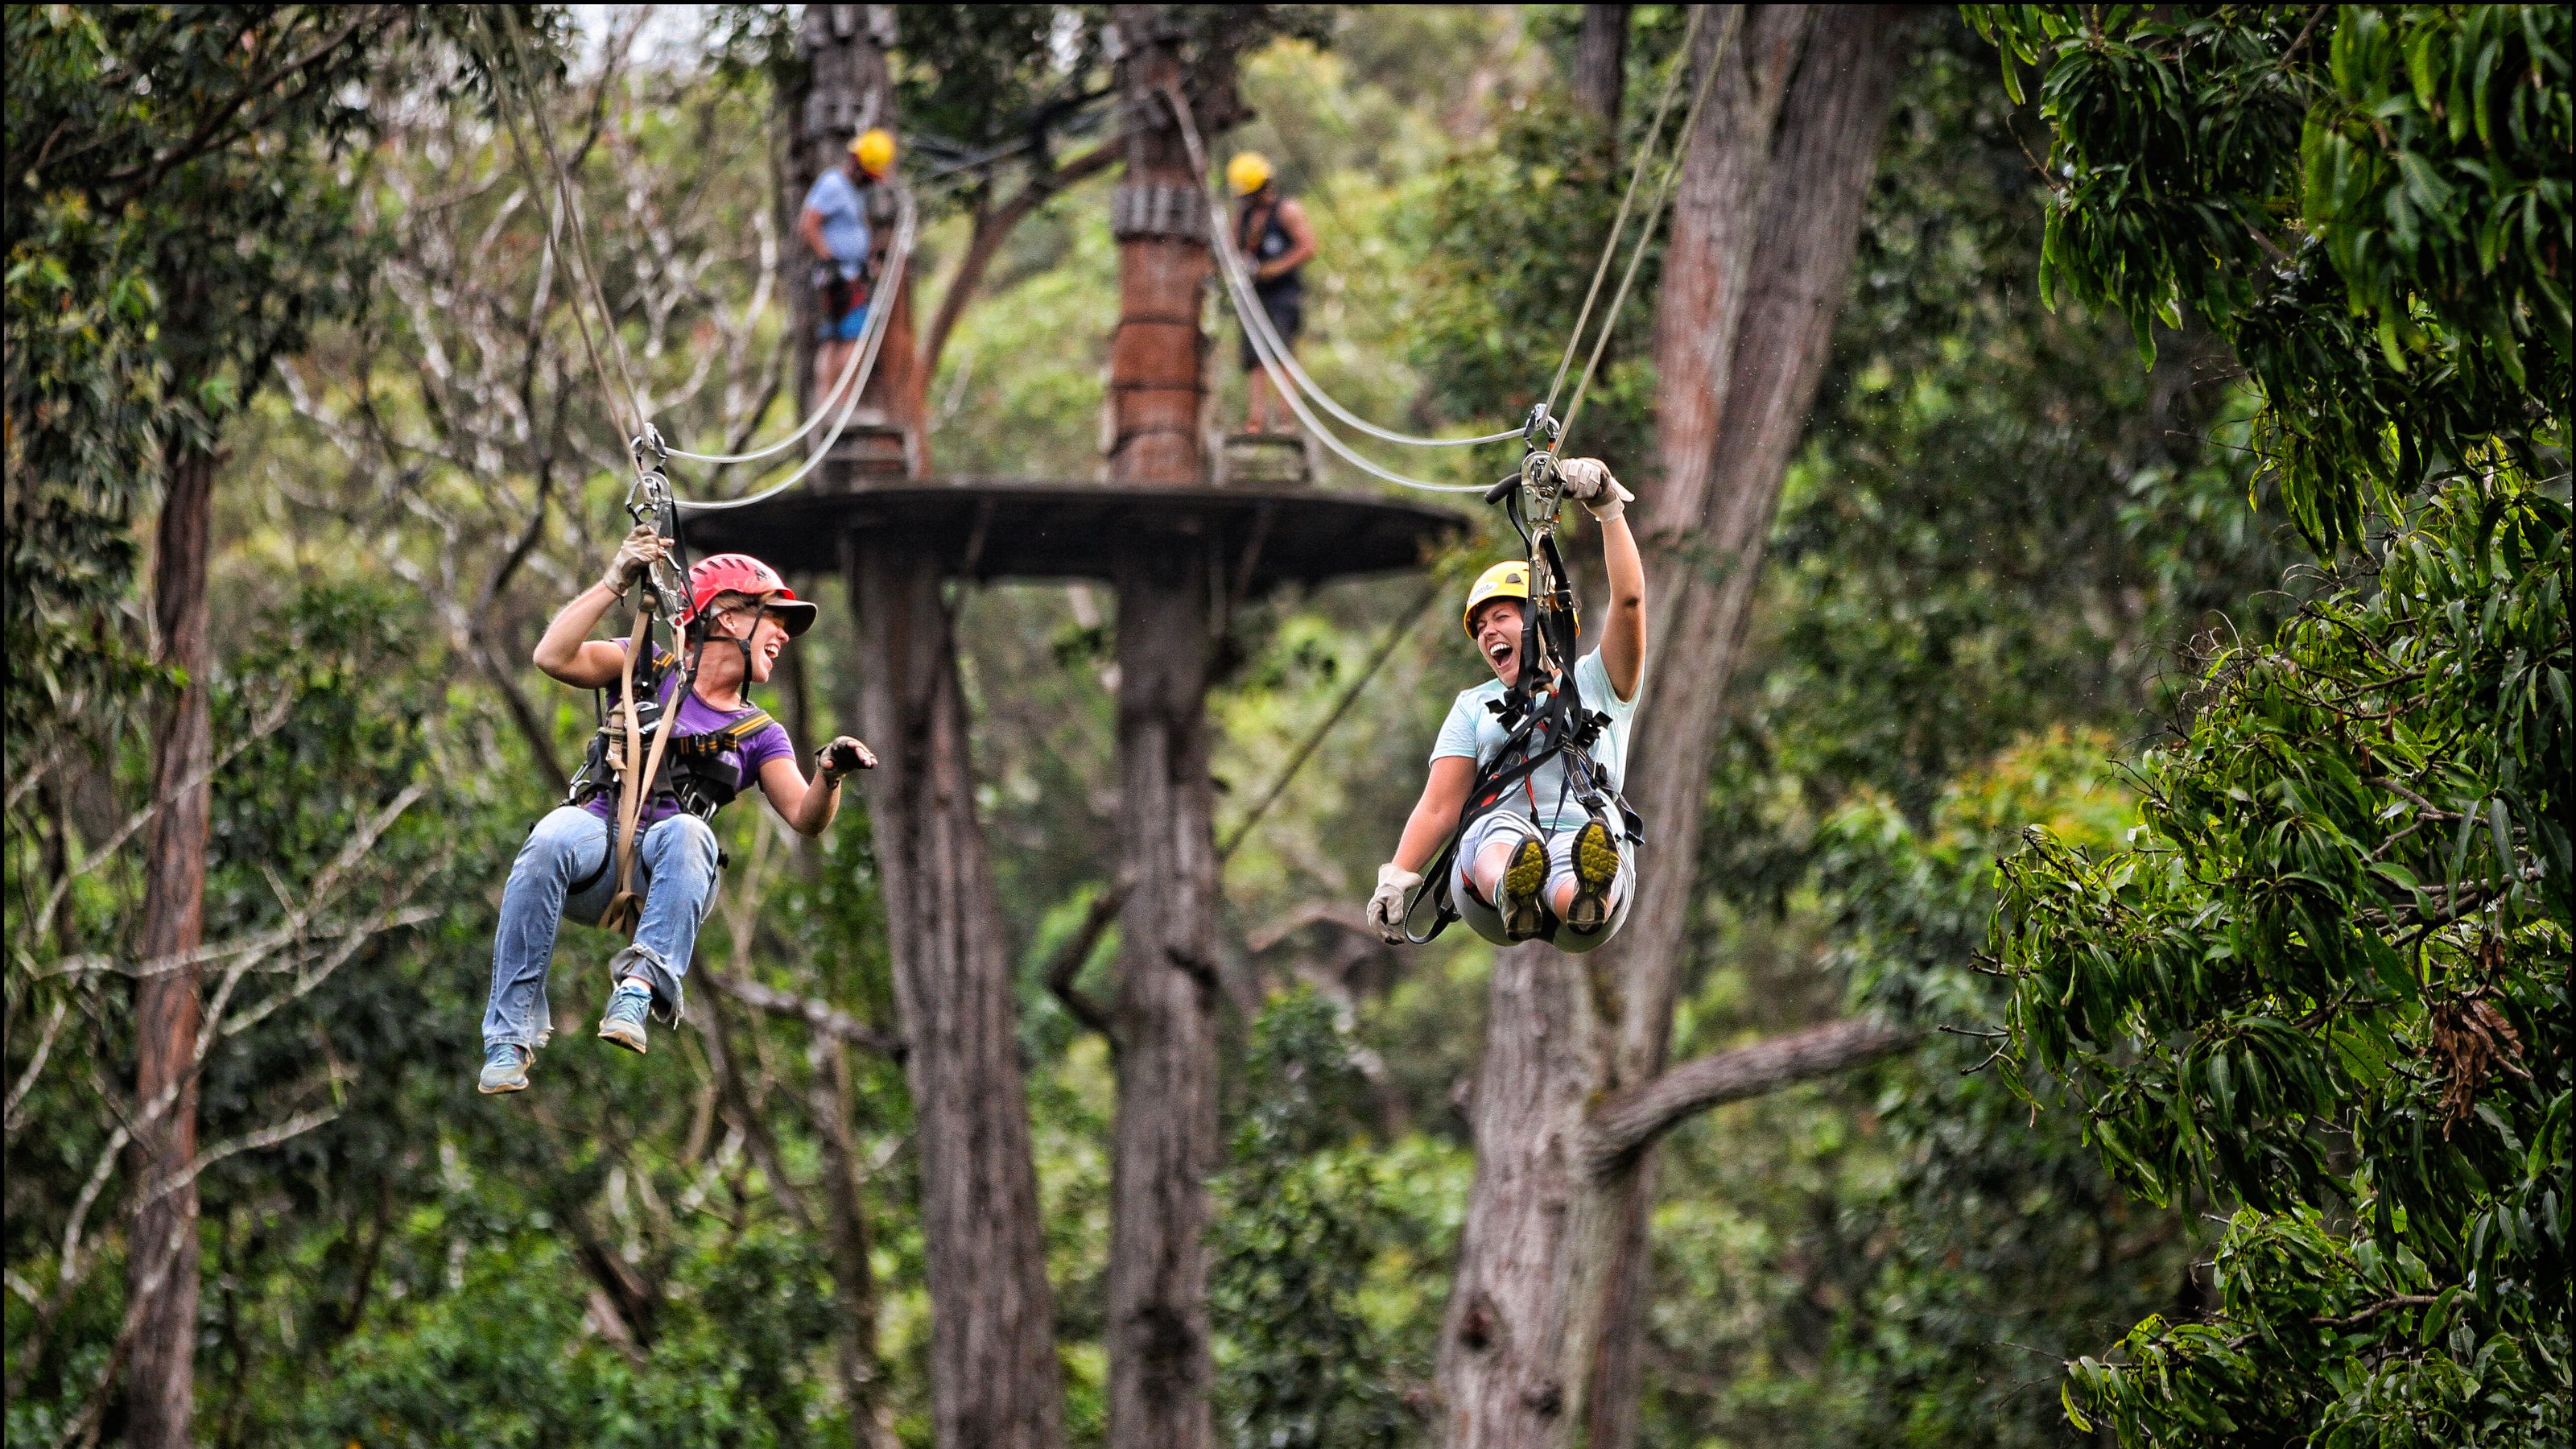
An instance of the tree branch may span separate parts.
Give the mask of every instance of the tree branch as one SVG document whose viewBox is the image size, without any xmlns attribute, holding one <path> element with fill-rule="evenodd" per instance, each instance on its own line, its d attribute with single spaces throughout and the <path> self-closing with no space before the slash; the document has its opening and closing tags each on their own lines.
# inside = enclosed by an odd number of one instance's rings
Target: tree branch
<svg viewBox="0 0 2576 1449">
<path fill-rule="evenodd" d="M 1120 132 L 1059 168 L 1031 177 L 1009 200 L 995 209 L 977 214 L 967 247 L 919 344 L 919 363 L 924 377 L 935 376 L 937 365 L 954 328 L 1007 237 L 1018 224 L 1057 193 L 1102 170 L 1122 156 L 1124 136 Z"/>
<path fill-rule="evenodd" d="M 1117 1039 L 1109 1013 L 1076 985 L 1076 978 L 1109 924 L 1118 915 L 1132 883 L 1123 878 L 1096 896 L 1082 922 L 1051 958 L 1044 975 L 1050 989 L 1081 1025 L 1102 1035 L 1115 1046 Z"/>
<path fill-rule="evenodd" d="M 1673 1127 L 1710 1107 L 1765 1094 L 1794 1083 L 1836 1073 L 1900 1049 L 1920 1039 L 1920 1029 L 1857 1018 L 1828 1023 L 1682 1063 L 1602 1102 L 1592 1112 L 1582 1149 L 1585 1166 L 1596 1178 L 1611 1173 Z"/>
<path fill-rule="evenodd" d="M 826 1002 L 774 988 L 760 982 L 719 973 L 702 964 L 697 973 L 712 989 L 769 1014 L 804 1020 L 823 1034 L 901 1062 L 907 1053 L 907 1045 L 900 1038 L 878 1030 Z"/>
</svg>

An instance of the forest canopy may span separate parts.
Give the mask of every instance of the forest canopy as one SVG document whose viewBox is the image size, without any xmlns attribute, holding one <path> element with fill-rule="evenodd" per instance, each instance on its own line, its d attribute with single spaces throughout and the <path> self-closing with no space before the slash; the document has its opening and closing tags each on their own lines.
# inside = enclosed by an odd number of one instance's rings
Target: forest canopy
<svg viewBox="0 0 2576 1449">
<path fill-rule="evenodd" d="M 894 6 L 11 6 L 6 21 L 6 1432 L 10 1445 L 1355 1445 L 2553 1446 L 2570 1439 L 2571 797 L 2571 24 L 2566 7 Z M 1636 494 L 1623 521 L 1566 504 L 1560 533 L 1590 650 L 1617 612 L 1612 540 L 1642 550 L 1646 681 L 1622 787 L 1641 815 L 1632 913 L 1607 947 L 1386 942 L 1362 915 L 1454 698 L 1496 675 L 1458 628 L 1469 581 L 1528 545 L 1478 497 L 1520 445 L 1431 451 L 1344 430 L 1362 456 L 1456 494 L 1403 490 L 1295 432 L 1246 438 L 1255 375 L 1198 218 L 1236 152 L 1256 152 L 1312 236 L 1294 350 L 1317 395 L 1414 439 L 1518 430 L 1586 317 L 1602 329 L 1574 441 Z M 744 786 L 706 834 L 712 894 L 640 1057 L 594 1034 L 638 958 L 583 920 L 541 956 L 524 1091 L 487 1094 L 510 893 L 617 694 L 567 686 L 546 642 L 628 535 L 644 420 L 674 449 L 734 455 L 813 419 L 831 436 L 784 513 L 677 513 L 677 539 L 757 538 L 814 622 L 738 672 L 801 788 L 845 734 L 882 758 L 812 816 Z M 1099 512 L 1061 571 L 1011 576 L 1014 491 L 1207 498 L 1214 544 L 1144 510 Z M 1373 573 L 1356 524 L 1302 582 L 1280 562 L 1333 499 L 1435 542 Z M 660 462 L 681 498 L 746 499 L 805 459 Z M 836 173 L 871 226 L 854 293 L 806 230 Z M 866 503 L 908 490 L 977 499 L 947 544 Z M 849 305 L 866 376 L 836 421 L 822 359 Z"/>
</svg>

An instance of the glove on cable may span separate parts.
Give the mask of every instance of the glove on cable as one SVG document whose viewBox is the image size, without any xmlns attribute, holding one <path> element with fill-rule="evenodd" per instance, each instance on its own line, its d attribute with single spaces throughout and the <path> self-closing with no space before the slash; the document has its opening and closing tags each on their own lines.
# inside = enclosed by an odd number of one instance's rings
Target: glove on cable
<svg viewBox="0 0 2576 1449">
<path fill-rule="evenodd" d="M 1402 944 L 1406 939 L 1403 924 L 1406 893 L 1424 879 L 1418 872 L 1404 870 L 1391 861 L 1379 866 L 1376 890 L 1369 902 L 1366 911 L 1367 919 L 1389 944 Z"/>
<path fill-rule="evenodd" d="M 1634 494 L 1620 485 L 1602 461 L 1592 458 L 1567 459 L 1559 465 L 1566 496 L 1578 501 L 1596 521 L 1605 522 L 1622 517 L 1626 503 L 1634 500 Z"/>
<path fill-rule="evenodd" d="M 667 557 L 667 545 L 650 524 L 637 524 L 621 543 L 599 582 L 611 591 L 623 597 L 653 564 Z"/>
<path fill-rule="evenodd" d="M 875 768 L 878 763 L 877 758 L 860 740 L 841 734 L 815 751 L 818 778 L 828 783 L 835 783 L 845 776 L 858 770 Z"/>
</svg>

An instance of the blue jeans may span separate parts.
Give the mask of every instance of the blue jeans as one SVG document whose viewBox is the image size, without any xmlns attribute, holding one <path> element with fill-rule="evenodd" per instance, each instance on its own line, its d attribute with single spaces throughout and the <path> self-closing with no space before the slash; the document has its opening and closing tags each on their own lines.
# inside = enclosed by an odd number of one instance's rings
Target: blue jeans
<svg viewBox="0 0 2576 1449">
<path fill-rule="evenodd" d="M 545 983 L 561 921 L 595 922 L 615 893 L 609 822 L 583 808 L 556 808 L 538 822 L 519 851 L 505 888 L 496 934 L 490 995 L 482 1030 L 486 1045 L 505 1041 L 533 1049 L 544 1044 L 552 1028 Z M 718 842 L 708 823 L 683 813 L 644 829 L 637 848 L 637 885 L 645 898 L 633 943 L 611 959 L 612 980 L 640 976 L 653 986 L 655 1015 L 676 1022 L 682 1008 L 682 986 L 698 930 L 711 901 L 719 874 Z M 572 887 L 594 876 L 582 890 Z"/>
</svg>

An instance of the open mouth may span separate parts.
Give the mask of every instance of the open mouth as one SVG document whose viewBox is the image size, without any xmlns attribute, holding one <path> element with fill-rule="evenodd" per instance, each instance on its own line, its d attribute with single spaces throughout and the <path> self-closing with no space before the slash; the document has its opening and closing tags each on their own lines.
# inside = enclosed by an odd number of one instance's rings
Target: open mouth
<svg viewBox="0 0 2576 1449">
<path fill-rule="evenodd" d="M 780 653 L 780 647 L 774 643 L 761 650 L 764 663 L 774 667 Z"/>
<path fill-rule="evenodd" d="M 1490 660 L 1497 668 L 1508 662 L 1513 652 L 1513 645 L 1507 641 L 1498 641 L 1488 646 L 1487 651 Z"/>
</svg>

